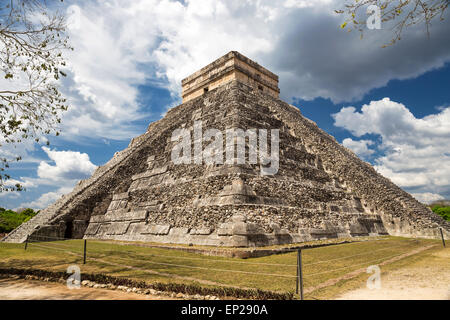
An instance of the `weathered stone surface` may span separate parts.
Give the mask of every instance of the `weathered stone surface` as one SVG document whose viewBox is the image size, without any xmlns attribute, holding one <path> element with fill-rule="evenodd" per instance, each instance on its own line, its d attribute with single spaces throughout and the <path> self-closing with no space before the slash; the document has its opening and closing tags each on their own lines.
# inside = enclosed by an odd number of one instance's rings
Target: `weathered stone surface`
<svg viewBox="0 0 450 320">
<path fill-rule="evenodd" d="M 165 173 L 166 172 L 168 168 L 167 166 L 164 166 L 160 168 L 155 168 L 149 171 L 147 171 L 143 173 L 132 176 L 132 180 L 136 180 L 146 178 L 148 178 Z"/>
<path fill-rule="evenodd" d="M 113 196 L 113 201 L 118 200 L 124 200 L 128 199 L 129 195 L 128 192 L 123 192 L 125 193 L 115 194 Z"/>
<path fill-rule="evenodd" d="M 130 224 L 129 222 L 114 222 L 110 224 L 107 232 L 106 233 L 106 234 L 111 235 L 118 235 L 125 234 Z"/>
<path fill-rule="evenodd" d="M 170 233 L 171 235 L 176 236 L 186 236 L 190 231 L 190 229 L 188 228 L 171 228 Z"/>
<path fill-rule="evenodd" d="M 96 216 L 91 216 L 90 221 L 90 223 L 94 223 L 105 222 L 105 216 L 101 215 L 94 215 Z"/>
<path fill-rule="evenodd" d="M 85 232 L 86 235 L 93 235 L 97 234 L 98 230 L 99 230 L 100 224 L 98 223 L 90 223 Z"/>
<path fill-rule="evenodd" d="M 166 235 L 169 233 L 171 226 L 169 225 L 148 225 L 143 228 L 140 231 L 141 234 L 164 235 Z"/>
<path fill-rule="evenodd" d="M 217 234 L 220 236 L 229 236 L 233 235 L 233 223 L 224 223 L 220 225 L 217 231 Z"/>
<path fill-rule="evenodd" d="M 138 211 L 120 212 L 108 212 L 105 217 L 107 219 L 110 221 L 126 221 L 141 220 L 145 220 L 147 216 L 147 210 L 136 210 Z"/>
<path fill-rule="evenodd" d="M 302 115 L 299 109 L 239 81 L 231 81 L 168 111 L 163 119 L 150 124 L 146 133 L 134 139 L 126 149 L 118 153 L 106 164 L 95 171 L 92 177 L 81 182 L 69 193 L 9 234 L 4 241 L 21 242 L 29 235 L 63 235 L 71 221 L 79 221 L 78 230 L 85 238 L 148 241 L 168 243 L 187 243 L 228 246 L 249 246 L 278 244 L 319 238 L 383 234 L 432 238 L 439 238 L 439 228 L 443 228 L 445 237 L 450 236 L 450 223 L 445 221 L 373 169 L 370 165 L 342 146 L 332 137 L 318 128 L 316 124 Z M 203 122 L 203 130 L 214 128 L 224 132 L 228 128 L 280 129 L 280 160 L 278 173 L 273 176 L 260 176 L 260 164 L 231 164 L 215 165 L 197 164 L 175 165 L 171 160 L 171 152 L 174 144 L 171 140 L 172 132 L 179 128 L 193 128 L 194 120 Z"/>
<path fill-rule="evenodd" d="M 213 230 L 210 228 L 194 228 L 190 230 L 190 234 L 195 235 L 207 235 L 211 234 Z"/>
</svg>

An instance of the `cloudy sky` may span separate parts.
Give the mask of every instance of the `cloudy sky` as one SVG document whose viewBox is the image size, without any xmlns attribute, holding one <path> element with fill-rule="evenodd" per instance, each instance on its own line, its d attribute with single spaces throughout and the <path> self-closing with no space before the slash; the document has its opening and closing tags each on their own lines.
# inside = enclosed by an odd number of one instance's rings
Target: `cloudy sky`
<svg viewBox="0 0 450 320">
<path fill-rule="evenodd" d="M 70 102 L 71 108 L 64 114 L 61 137 L 52 138 L 50 147 L 30 142 L 15 146 L 1 146 L 0 155 L 21 154 L 24 160 L 11 166 L 12 183 L 19 181 L 28 189 L 24 192 L 0 193 L 0 206 L 10 208 L 26 207 L 43 208 L 71 190 L 78 180 L 89 177 L 97 166 L 104 164 L 118 151 L 124 149 L 132 138 L 144 132 L 150 122 L 160 119 L 168 108 L 180 103 L 181 79 L 231 50 L 237 50 L 279 75 L 282 99 L 295 105 L 307 116 L 387 177 L 421 201 L 450 198 L 450 45 L 448 39 L 450 25 L 448 21 L 433 23 L 429 39 L 422 25 L 408 29 L 396 45 L 386 48 L 380 47 L 391 39 L 390 25 L 382 25 L 382 30 L 365 30 L 363 39 L 355 32 L 347 32 L 338 28 L 345 18 L 333 11 L 342 7 L 343 2 L 338 0 L 218 0 L 164 1 L 144 0 L 99 0 L 94 1 L 64 1 L 62 8 L 69 15 L 69 34 L 74 51 L 67 54 L 68 76 L 62 81 L 62 90 Z"/>
</svg>

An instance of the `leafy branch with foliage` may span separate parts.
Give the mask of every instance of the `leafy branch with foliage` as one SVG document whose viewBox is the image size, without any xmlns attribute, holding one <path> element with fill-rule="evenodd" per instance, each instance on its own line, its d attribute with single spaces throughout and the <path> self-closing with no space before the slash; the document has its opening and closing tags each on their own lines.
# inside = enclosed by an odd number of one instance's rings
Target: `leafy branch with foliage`
<svg viewBox="0 0 450 320">
<path fill-rule="evenodd" d="M 36 212 L 32 209 L 27 209 L 17 212 L 11 210 L 7 210 L 3 208 L 0 208 L 0 233 L 8 233 L 16 228 L 36 215 L 39 211 Z"/>
<path fill-rule="evenodd" d="M 352 0 L 344 5 L 345 9 L 335 10 L 336 13 L 346 15 L 346 20 L 341 26 L 342 30 L 347 27 L 347 31 L 358 30 L 361 34 L 361 39 L 366 25 L 367 18 L 366 11 L 369 6 L 374 5 L 380 8 L 381 22 L 392 22 L 393 36 L 389 43 L 382 46 L 385 47 L 394 44 L 400 40 L 405 29 L 414 25 L 424 24 L 427 35 L 430 36 L 430 27 L 433 21 L 438 20 L 443 21 L 445 13 L 448 7 L 450 0 Z"/>
<path fill-rule="evenodd" d="M 450 221 L 450 206 L 433 205 L 431 208 L 433 212 L 439 215 L 443 218 L 448 221 Z"/>
<path fill-rule="evenodd" d="M 66 74 L 61 70 L 65 65 L 63 51 L 71 48 L 65 35 L 66 23 L 64 14 L 50 8 L 46 0 L 11 0 L 0 2 L 0 111 L 0 145 L 19 143 L 26 139 L 33 139 L 38 143 L 41 136 L 52 133 L 59 135 L 58 125 L 61 120 L 61 113 L 67 109 L 66 100 L 59 91 L 58 80 Z M 7 186 L 6 181 L 11 178 L 6 172 L 10 161 L 19 161 L 22 157 L 6 158 L 3 154 L 0 158 L 0 191 L 22 190 L 21 185 Z"/>
</svg>

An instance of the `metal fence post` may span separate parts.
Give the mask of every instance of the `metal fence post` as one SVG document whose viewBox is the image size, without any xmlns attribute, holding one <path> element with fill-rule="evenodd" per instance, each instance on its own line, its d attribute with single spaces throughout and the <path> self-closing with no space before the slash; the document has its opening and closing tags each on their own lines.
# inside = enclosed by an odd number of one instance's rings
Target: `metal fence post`
<svg viewBox="0 0 450 320">
<path fill-rule="evenodd" d="M 86 255 L 87 241 L 88 240 L 84 239 L 84 255 L 83 264 L 86 264 Z"/>
<path fill-rule="evenodd" d="M 445 241 L 442 228 L 440 228 L 440 232 L 442 240 L 443 246 L 446 247 Z"/>
<path fill-rule="evenodd" d="M 299 294 L 299 266 L 298 268 L 299 263 L 298 258 L 298 253 L 297 255 L 297 261 L 296 276 L 296 294 Z"/>
<path fill-rule="evenodd" d="M 298 249 L 297 254 L 297 276 L 298 274 L 297 281 L 297 294 L 299 289 L 300 289 L 300 296 L 301 300 L 304 300 L 303 289 L 303 283 L 302 264 L 302 258 L 301 249 Z"/>
</svg>

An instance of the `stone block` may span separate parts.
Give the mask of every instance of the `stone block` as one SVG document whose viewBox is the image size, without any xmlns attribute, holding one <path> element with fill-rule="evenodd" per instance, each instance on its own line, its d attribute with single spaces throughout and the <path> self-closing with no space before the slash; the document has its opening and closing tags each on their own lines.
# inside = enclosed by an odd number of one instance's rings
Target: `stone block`
<svg viewBox="0 0 450 320">
<path fill-rule="evenodd" d="M 118 209 L 119 207 L 119 205 L 120 201 L 113 201 L 115 200 L 111 201 L 109 206 L 107 210 L 109 211 Z"/>
<path fill-rule="evenodd" d="M 280 228 L 279 224 L 275 223 L 271 223 L 270 226 L 270 227 L 273 231 L 274 234 L 276 234 L 280 232 Z"/>
<path fill-rule="evenodd" d="M 141 229 L 141 234 L 146 234 L 161 235 L 165 235 L 169 234 L 171 227 L 170 225 L 148 225 Z"/>
<path fill-rule="evenodd" d="M 248 234 L 247 229 L 247 224 L 244 222 L 234 222 L 233 225 L 233 230 L 232 228 L 233 235 L 246 235 Z"/>
<path fill-rule="evenodd" d="M 98 223 L 105 222 L 105 220 L 106 220 L 104 215 L 95 215 L 90 217 L 90 221 L 88 222 L 93 223 Z"/>
<path fill-rule="evenodd" d="M 363 208 L 360 198 L 357 198 L 355 197 L 352 202 L 353 202 L 353 205 L 356 211 L 360 212 L 364 212 L 364 208 Z"/>
<path fill-rule="evenodd" d="M 97 233 L 99 229 L 100 225 L 99 223 L 90 223 L 87 228 L 85 232 L 86 235 L 93 235 L 97 234 Z"/>
<path fill-rule="evenodd" d="M 130 224 L 129 222 L 114 222 L 112 223 L 111 223 L 106 234 L 111 235 L 121 235 L 126 233 L 128 228 Z"/>
<path fill-rule="evenodd" d="M 190 234 L 193 235 L 208 235 L 212 233 L 213 229 L 206 227 L 202 228 L 194 228 L 190 230 Z"/>
<path fill-rule="evenodd" d="M 125 193 L 114 194 L 113 197 L 113 201 L 120 200 L 127 200 L 129 196 L 128 192 L 123 192 Z"/>
<path fill-rule="evenodd" d="M 137 239 L 140 237 L 141 230 L 146 226 L 145 222 L 131 222 L 127 231 L 127 233 L 133 236 Z"/>
<path fill-rule="evenodd" d="M 190 229 L 188 228 L 178 227 L 171 228 L 170 235 L 179 236 L 185 236 L 189 234 Z"/>
<path fill-rule="evenodd" d="M 321 229 L 325 232 L 332 233 L 345 232 L 346 230 L 341 225 L 336 222 L 324 221 L 326 222 L 322 222 L 321 227 Z"/>
<path fill-rule="evenodd" d="M 217 231 L 217 234 L 220 236 L 229 236 L 233 235 L 233 224 L 231 223 L 222 223 L 219 227 Z"/>
<path fill-rule="evenodd" d="M 233 235 L 231 241 L 232 246 L 237 247 L 247 247 L 248 245 L 248 238 L 247 236 L 237 235 Z"/>
<path fill-rule="evenodd" d="M 353 222 L 353 223 L 349 225 L 349 230 L 352 235 L 368 235 L 369 232 L 365 226 L 358 222 Z"/>
<path fill-rule="evenodd" d="M 158 205 L 158 202 L 156 201 L 147 201 L 145 202 L 141 202 L 137 204 L 139 207 L 143 207 L 156 206 Z"/>
<path fill-rule="evenodd" d="M 113 212 L 107 213 L 106 217 L 111 221 L 128 221 L 145 220 L 147 217 L 147 210 L 134 210 L 136 211 L 122 212 Z"/>
<path fill-rule="evenodd" d="M 165 166 L 158 168 L 154 168 L 151 170 L 149 170 L 139 174 L 133 175 L 132 178 L 133 182 L 135 180 L 152 177 L 153 176 L 162 174 L 166 172 L 168 168 L 167 164 L 166 166 Z"/>
<path fill-rule="evenodd" d="M 235 235 L 250 235 L 259 234 L 263 233 L 263 230 L 256 224 L 252 223 L 238 222 L 234 222 L 232 225 L 232 234 Z"/>
<path fill-rule="evenodd" d="M 245 216 L 241 215 L 233 215 L 231 219 L 233 223 L 234 222 L 245 222 L 246 220 Z"/>
<path fill-rule="evenodd" d="M 111 223 L 105 223 L 101 224 L 98 230 L 97 235 L 101 236 L 102 235 L 106 235 L 109 230 L 110 224 Z"/>
</svg>

